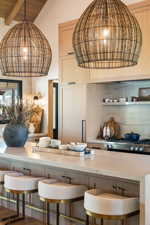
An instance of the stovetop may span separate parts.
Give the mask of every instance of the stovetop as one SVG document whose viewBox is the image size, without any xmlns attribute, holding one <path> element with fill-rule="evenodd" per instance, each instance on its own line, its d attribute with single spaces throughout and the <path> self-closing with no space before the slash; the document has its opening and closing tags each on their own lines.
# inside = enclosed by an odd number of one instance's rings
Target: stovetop
<svg viewBox="0 0 150 225">
<path fill-rule="evenodd" d="M 118 139 L 120 140 L 113 139 L 109 139 L 111 140 L 107 140 L 106 145 L 108 151 L 116 151 L 132 153 L 149 154 L 150 156 L 150 139 L 142 139 L 138 141 L 134 142 L 132 141 L 128 141 L 124 139 Z"/>
<path fill-rule="evenodd" d="M 110 139 L 106 141 L 109 142 L 122 143 L 131 144 L 139 144 L 150 145 L 150 139 L 142 139 L 138 141 L 131 141 L 121 138 L 123 139 Z"/>
</svg>

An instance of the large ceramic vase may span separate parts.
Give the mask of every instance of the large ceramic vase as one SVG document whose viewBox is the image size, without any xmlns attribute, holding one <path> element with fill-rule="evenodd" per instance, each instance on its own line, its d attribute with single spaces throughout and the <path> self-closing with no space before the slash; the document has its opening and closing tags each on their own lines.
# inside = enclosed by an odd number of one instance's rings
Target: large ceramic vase
<svg viewBox="0 0 150 225">
<path fill-rule="evenodd" d="M 18 124 L 13 125 L 9 124 L 5 127 L 3 134 L 3 137 L 5 142 L 8 147 L 23 147 L 25 144 L 27 140 L 28 136 L 28 128 L 26 126 Z"/>
</svg>

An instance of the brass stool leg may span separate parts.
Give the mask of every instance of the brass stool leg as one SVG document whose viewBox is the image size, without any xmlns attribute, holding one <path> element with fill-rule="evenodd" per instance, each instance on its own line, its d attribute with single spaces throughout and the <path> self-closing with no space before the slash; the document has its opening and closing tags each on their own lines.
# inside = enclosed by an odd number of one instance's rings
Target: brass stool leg
<svg viewBox="0 0 150 225">
<path fill-rule="evenodd" d="M 22 197 L 22 217 L 24 220 L 25 216 L 25 194 L 23 192 Z"/>
<path fill-rule="evenodd" d="M 22 197 L 22 215 L 23 216 L 19 217 L 20 212 L 19 214 L 20 210 L 18 209 L 20 209 L 19 198 L 19 194 L 17 194 L 17 217 L 12 220 L 11 220 L 7 223 L 4 225 L 8 225 L 19 221 L 25 219 L 25 195 L 23 192 Z"/>
<path fill-rule="evenodd" d="M 15 215 L 9 216 L 1 220 L 2 221 L 4 221 L 14 219 L 19 217 L 19 196 L 17 193 L 16 206 L 16 211 L 17 213 Z M 8 223 L 7 222 L 7 224 L 8 224 Z"/>
<path fill-rule="evenodd" d="M 86 213 L 86 225 L 89 225 L 89 217 Z"/>
<path fill-rule="evenodd" d="M 59 225 L 59 221 L 60 213 L 59 207 L 59 203 L 56 203 L 56 225 Z"/>
<path fill-rule="evenodd" d="M 47 221 L 47 225 L 50 225 L 50 220 L 49 209 L 50 211 L 49 206 L 49 202 L 46 202 L 46 207 Z"/>
<path fill-rule="evenodd" d="M 126 225 L 127 223 L 127 222 L 126 218 L 122 220 L 122 225 Z"/>
<path fill-rule="evenodd" d="M 20 206 L 19 201 L 19 194 L 17 194 L 17 200 L 16 205 L 17 215 L 19 218 L 19 204 Z"/>
<path fill-rule="evenodd" d="M 16 194 L 17 199 L 16 200 L 16 205 L 17 215 L 15 216 L 13 216 L 7 219 L 13 219 L 8 222 L 4 224 L 7 225 L 8 225 L 20 220 L 19 215 L 20 209 L 19 211 L 20 207 L 19 200 L 20 202 L 19 198 L 19 194 Z"/>
</svg>

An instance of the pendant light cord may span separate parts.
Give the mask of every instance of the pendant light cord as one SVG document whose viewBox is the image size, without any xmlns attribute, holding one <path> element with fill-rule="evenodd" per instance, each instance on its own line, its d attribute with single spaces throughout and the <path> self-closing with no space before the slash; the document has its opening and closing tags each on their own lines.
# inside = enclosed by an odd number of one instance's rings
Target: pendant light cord
<svg viewBox="0 0 150 225">
<path fill-rule="evenodd" d="M 106 10 L 106 16 L 105 21 L 106 19 L 106 25 L 108 25 L 108 12 L 109 14 L 108 9 L 108 4 L 107 0 L 105 0 Z"/>
<path fill-rule="evenodd" d="M 24 0 L 24 21 L 27 21 L 27 4 L 26 0 Z"/>
</svg>

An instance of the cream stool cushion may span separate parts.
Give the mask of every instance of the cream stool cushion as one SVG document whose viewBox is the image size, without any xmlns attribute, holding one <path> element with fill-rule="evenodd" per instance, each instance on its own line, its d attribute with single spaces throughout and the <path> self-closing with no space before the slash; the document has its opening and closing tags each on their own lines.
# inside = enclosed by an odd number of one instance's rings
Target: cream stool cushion
<svg viewBox="0 0 150 225">
<path fill-rule="evenodd" d="M 4 176 L 7 174 L 13 174 L 18 172 L 6 170 L 1 170 L 0 168 L 0 182 L 4 182 Z M 20 174 L 21 174 L 21 173 L 20 172 Z"/>
<path fill-rule="evenodd" d="M 116 194 L 112 194 L 106 193 L 101 194 L 100 195 L 99 190 L 94 189 L 85 192 L 84 207 L 87 210 L 96 214 L 109 215 L 119 215 L 117 216 L 129 214 L 138 210 L 139 210 L 139 203 L 138 198 L 121 196 Z"/>
<path fill-rule="evenodd" d="M 16 173 L 11 173 L 13 174 L 8 174 L 4 176 L 4 186 L 6 189 L 20 191 L 32 191 L 38 189 L 38 184 L 39 180 L 40 180 L 44 179 L 42 177 L 38 177 L 28 176 L 22 174 Z"/>
<path fill-rule="evenodd" d="M 38 186 L 39 192 L 40 197 L 47 199 L 49 199 L 54 200 L 52 199 L 59 200 L 69 200 L 84 196 L 84 192 L 87 190 L 86 186 L 82 185 L 69 184 L 65 183 L 57 182 L 53 182 L 53 183 L 49 180 L 44 180 L 40 181 Z"/>
</svg>

